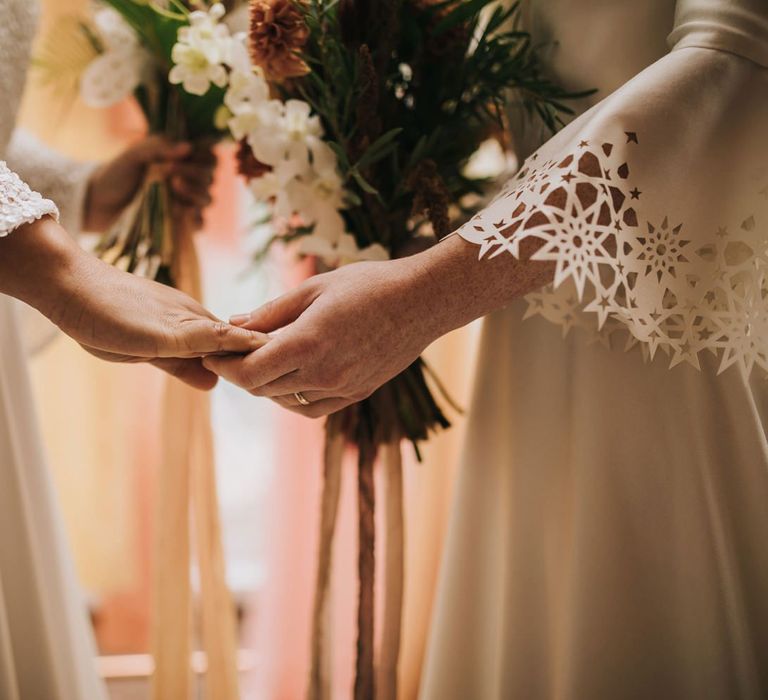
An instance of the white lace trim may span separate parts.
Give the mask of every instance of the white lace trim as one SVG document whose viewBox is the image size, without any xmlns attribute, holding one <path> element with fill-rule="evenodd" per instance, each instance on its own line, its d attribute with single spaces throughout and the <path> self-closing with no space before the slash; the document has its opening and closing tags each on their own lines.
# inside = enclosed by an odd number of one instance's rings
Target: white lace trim
<svg viewBox="0 0 768 700">
<path fill-rule="evenodd" d="M 768 188 L 755 184 L 754 210 L 745 211 L 739 221 L 712 222 L 710 231 L 689 231 L 680 213 L 654 217 L 642 211 L 642 191 L 632 184 L 630 160 L 640 138 L 636 132 L 624 132 L 618 148 L 612 142 L 583 140 L 565 156 L 541 163 L 535 153 L 493 201 L 458 231 L 463 238 L 480 246 L 480 259 L 507 252 L 518 258 L 520 242 L 533 237 L 544 243 L 532 258 L 557 263 L 553 287 L 528 295 L 528 316 L 540 315 L 562 326 L 565 334 L 573 327 L 589 327 L 608 344 L 619 329 L 630 334 L 626 348 L 640 343 L 651 360 L 659 348 L 670 356 L 670 368 L 684 361 L 700 369 L 700 353 L 709 352 L 719 356 L 719 373 L 734 365 L 748 374 L 756 364 L 768 373 Z"/>
<path fill-rule="evenodd" d="M 55 204 L 38 193 L 32 190 L 12 171 L 8 167 L 4 161 L 0 161 L 0 237 L 6 236 L 24 224 L 30 224 L 48 215 L 52 216 L 58 220 L 59 212 Z"/>
</svg>

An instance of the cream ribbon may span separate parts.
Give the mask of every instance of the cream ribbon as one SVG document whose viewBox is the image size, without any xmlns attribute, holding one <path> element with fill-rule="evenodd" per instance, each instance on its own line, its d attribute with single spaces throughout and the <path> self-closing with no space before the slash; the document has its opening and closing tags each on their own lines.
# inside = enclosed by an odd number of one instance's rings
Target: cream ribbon
<svg viewBox="0 0 768 700">
<path fill-rule="evenodd" d="M 169 379 L 164 404 L 164 463 L 159 473 L 155 521 L 155 544 L 153 650 L 155 665 L 152 690 L 154 700 L 184 700 L 191 697 L 190 657 L 192 634 L 192 601 L 190 575 L 192 542 L 190 520 L 195 524 L 194 541 L 201 586 L 201 624 L 204 648 L 207 654 L 206 697 L 212 700 L 238 700 L 236 616 L 233 601 L 227 588 L 216 485 L 209 395 L 194 389 L 174 379 Z M 201 284 L 191 225 L 178 226 L 174 250 L 174 274 L 178 288 L 199 300 L 201 296 Z"/>
</svg>

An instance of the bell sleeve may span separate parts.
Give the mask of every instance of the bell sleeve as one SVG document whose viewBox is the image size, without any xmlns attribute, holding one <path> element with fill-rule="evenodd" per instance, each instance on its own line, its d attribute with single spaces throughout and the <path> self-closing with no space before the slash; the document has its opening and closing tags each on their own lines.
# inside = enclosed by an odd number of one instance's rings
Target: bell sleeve
<svg viewBox="0 0 768 700">
<path fill-rule="evenodd" d="M 733 366 L 748 374 L 756 367 L 768 373 L 768 11 L 764 8 L 749 14 L 751 0 L 724 3 L 713 0 L 715 6 L 740 10 L 734 20 L 700 13 L 701 3 L 680 3 L 672 51 L 573 122 L 533 154 L 496 198 L 458 231 L 462 237 L 478 246 L 480 259 L 508 254 L 518 258 L 521 242 L 532 237 L 539 245 L 532 259 L 556 263 L 553 284 L 528 296 L 528 316 L 540 315 L 562 327 L 565 334 L 575 327 L 610 345 L 628 348 L 639 346 L 648 359 L 663 352 L 671 367 L 684 362 L 701 369 L 705 356 L 719 373 Z"/>
</svg>

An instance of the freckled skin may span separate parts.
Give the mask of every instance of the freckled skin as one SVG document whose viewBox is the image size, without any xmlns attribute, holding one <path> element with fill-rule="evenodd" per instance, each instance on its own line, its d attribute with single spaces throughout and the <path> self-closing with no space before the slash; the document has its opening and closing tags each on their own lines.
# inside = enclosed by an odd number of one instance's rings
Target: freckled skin
<svg viewBox="0 0 768 700">
<path fill-rule="evenodd" d="M 431 342 L 444 334 L 509 303 L 515 299 L 552 281 L 555 264 L 529 261 L 539 244 L 530 238 L 521 248 L 520 261 L 507 254 L 488 260 L 477 260 L 478 248 L 455 235 L 425 252 L 394 261 L 354 264 L 311 279 L 297 289 L 234 322 L 246 328 L 267 333 L 282 329 L 266 346 L 244 357 L 206 358 L 205 366 L 256 395 L 270 397 L 286 408 L 312 418 L 327 415 L 364 398 L 411 364 Z M 303 407 L 293 394 L 300 391 L 312 405 Z"/>
</svg>

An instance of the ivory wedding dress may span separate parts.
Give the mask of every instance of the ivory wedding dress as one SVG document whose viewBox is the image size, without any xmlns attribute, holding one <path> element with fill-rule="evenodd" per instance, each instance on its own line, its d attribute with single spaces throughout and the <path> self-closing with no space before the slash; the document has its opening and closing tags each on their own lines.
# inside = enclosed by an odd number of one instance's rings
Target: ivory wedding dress
<svg viewBox="0 0 768 700">
<path fill-rule="evenodd" d="M 99 700 L 105 693 L 96 675 L 94 661 L 95 653 L 88 626 L 84 596 L 77 585 L 67 550 L 37 428 L 23 349 L 16 320 L 17 304 L 0 294 L 0 700 Z M 62 159 L 41 146 L 30 137 L 14 129 L 17 108 L 23 90 L 37 16 L 36 3 L 29 0 L 0 0 L 0 235 L 25 235 L 14 230 L 43 216 L 58 214 L 54 204 L 35 192 L 40 190 L 60 205 L 70 232 L 77 228 L 89 168 Z"/>
<path fill-rule="evenodd" d="M 768 0 L 532 0 L 524 3 L 525 22 L 537 41 L 551 42 L 550 69 L 569 88 L 599 88 L 581 115 L 532 154 L 492 204 L 460 230 L 463 237 L 479 246 L 481 256 L 518 254 L 519 241 L 533 236 L 543 243 L 536 257 L 556 262 L 556 283 L 486 320 L 465 457 L 447 542 L 421 695 L 440 700 L 718 700 L 768 697 L 768 159 Z M 529 128 L 515 134 L 524 157 L 541 145 L 541 134 Z"/>
</svg>

